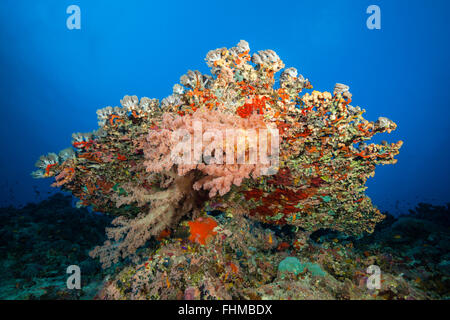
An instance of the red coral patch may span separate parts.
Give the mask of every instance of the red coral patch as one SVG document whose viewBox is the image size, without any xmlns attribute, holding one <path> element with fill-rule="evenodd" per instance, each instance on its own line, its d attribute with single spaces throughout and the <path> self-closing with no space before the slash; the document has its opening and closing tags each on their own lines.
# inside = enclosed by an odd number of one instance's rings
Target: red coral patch
<svg viewBox="0 0 450 320">
<path fill-rule="evenodd" d="M 217 226 L 217 222 L 213 218 L 207 217 L 209 218 L 199 218 L 193 221 L 188 222 L 190 229 L 191 235 L 189 238 L 190 241 L 204 245 L 215 235 L 218 233 L 212 230 Z"/>
</svg>

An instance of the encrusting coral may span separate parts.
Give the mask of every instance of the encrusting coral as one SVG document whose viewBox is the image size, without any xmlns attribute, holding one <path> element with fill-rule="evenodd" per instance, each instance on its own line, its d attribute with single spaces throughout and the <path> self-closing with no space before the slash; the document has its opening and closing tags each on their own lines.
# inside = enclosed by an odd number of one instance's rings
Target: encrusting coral
<svg viewBox="0 0 450 320">
<path fill-rule="evenodd" d="M 111 241 L 93 250 L 92 255 L 100 258 L 105 267 L 123 258 L 132 255 L 152 236 L 157 236 L 165 229 L 175 227 L 182 217 L 189 215 L 196 219 L 206 207 L 248 216 L 263 222 L 279 225 L 289 224 L 310 232 L 324 227 L 350 234 L 370 233 L 383 217 L 364 193 L 366 180 L 373 175 L 377 164 L 394 164 L 402 143 L 365 144 L 377 133 L 390 132 L 396 129 L 396 124 L 383 116 L 375 122 L 366 121 L 362 116 L 365 111 L 351 105 L 352 96 L 347 85 L 336 84 L 333 93 L 313 91 L 302 95 L 303 89 L 312 89 L 312 84 L 293 68 L 287 68 L 280 74 L 278 86 L 275 74 L 286 66 L 272 50 L 259 51 L 251 57 L 248 43 L 241 40 L 237 46 L 230 49 L 222 48 L 210 51 L 205 59 L 213 75 L 204 75 L 197 71 L 188 71 L 173 88 L 173 94 L 162 100 L 125 96 L 121 101 L 122 107 L 107 107 L 97 111 L 100 128 L 92 133 L 74 133 L 72 144 L 75 152 L 66 149 L 58 155 L 53 153 L 41 157 L 36 166 L 40 169 L 32 173 L 35 178 L 56 177 L 55 185 L 69 191 L 79 199 L 79 206 L 93 206 L 94 210 L 117 216 L 107 234 Z M 256 152 L 266 148 L 267 158 Z M 185 148 L 178 150 L 180 137 Z M 270 139 L 265 138 L 266 132 L 271 132 Z"/>
</svg>

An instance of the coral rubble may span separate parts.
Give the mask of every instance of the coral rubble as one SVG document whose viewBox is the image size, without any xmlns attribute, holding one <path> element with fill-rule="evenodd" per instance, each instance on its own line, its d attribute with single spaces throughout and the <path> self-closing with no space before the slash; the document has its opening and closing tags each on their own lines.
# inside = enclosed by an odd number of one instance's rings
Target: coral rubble
<svg viewBox="0 0 450 320">
<path fill-rule="evenodd" d="M 95 245 L 104 240 L 104 229 L 112 220 L 106 216 L 90 214 L 85 208 L 77 209 L 72 207 L 72 197 L 58 193 L 48 199 L 36 204 L 29 204 L 20 209 L 11 207 L 0 208 L 0 216 L 2 223 L 0 227 L 0 262 L 3 267 L 0 277 L 0 299 L 91 299 L 96 295 L 105 275 L 99 263 L 89 257 L 88 252 Z M 67 275 L 66 268 L 71 265 L 79 265 L 82 271 L 81 284 L 83 290 L 68 290 L 66 286 Z"/>
</svg>

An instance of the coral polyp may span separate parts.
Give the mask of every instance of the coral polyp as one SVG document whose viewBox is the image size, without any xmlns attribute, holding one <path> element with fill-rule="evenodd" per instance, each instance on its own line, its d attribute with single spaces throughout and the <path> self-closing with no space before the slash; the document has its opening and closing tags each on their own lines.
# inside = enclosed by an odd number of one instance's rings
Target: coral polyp
<svg viewBox="0 0 450 320">
<path fill-rule="evenodd" d="M 231 215 L 243 215 L 270 224 L 295 226 L 307 232 L 327 228 L 354 235 L 372 231 L 383 216 L 365 193 L 367 179 L 373 176 L 377 165 L 393 164 L 403 142 L 374 144 L 366 144 L 375 134 L 394 131 L 397 124 L 382 116 L 376 121 L 367 121 L 363 116 L 365 110 L 351 105 L 352 96 L 347 85 L 337 84 L 332 92 L 312 91 L 312 84 L 294 68 L 287 68 L 275 52 L 271 50 L 258 51 L 251 56 L 248 42 L 241 40 L 236 47 L 211 50 L 205 59 L 211 70 L 211 76 L 195 71 L 188 71 L 173 88 L 173 94 L 161 100 L 126 96 L 121 101 L 121 107 L 107 107 L 97 111 L 99 129 L 91 133 L 77 133 L 73 135 L 72 149 L 66 149 L 58 155 L 52 153 L 42 157 L 36 165 L 40 168 L 33 173 L 33 177 L 56 177 L 54 185 L 70 192 L 79 199 L 79 206 L 92 206 L 95 210 L 116 216 L 112 228 L 106 229 L 110 241 L 92 251 L 92 256 L 99 256 L 105 267 L 133 254 L 149 239 L 168 229 L 175 228 L 184 217 L 196 219 L 212 208 L 227 212 Z M 241 144 L 245 161 L 262 142 L 261 138 L 265 129 L 277 132 L 267 142 L 270 163 L 263 162 L 260 155 L 252 162 L 240 161 L 234 154 Z M 176 143 L 175 137 L 181 131 L 185 133 L 189 156 L 201 152 L 196 162 L 180 162 L 174 154 Z M 205 147 L 195 148 L 195 123 L 203 124 L 199 134 Z M 207 141 L 205 134 L 213 130 L 221 137 L 220 141 Z M 232 130 L 244 130 L 248 136 L 227 135 Z M 211 158 L 232 159 L 232 163 L 210 162 Z"/>
</svg>

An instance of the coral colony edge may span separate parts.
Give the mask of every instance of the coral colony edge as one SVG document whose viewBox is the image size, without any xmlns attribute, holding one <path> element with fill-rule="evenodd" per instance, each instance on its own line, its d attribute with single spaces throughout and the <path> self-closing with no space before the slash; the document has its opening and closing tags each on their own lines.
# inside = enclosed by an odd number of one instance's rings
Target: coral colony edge
<svg viewBox="0 0 450 320">
<path fill-rule="evenodd" d="M 311 83 L 293 68 L 287 68 L 274 51 L 264 50 L 250 55 L 249 43 L 242 40 L 235 47 L 212 50 L 205 56 L 212 75 L 189 70 L 173 88 L 173 94 L 162 100 L 124 96 L 120 107 L 107 107 L 97 111 L 99 128 L 92 133 L 73 133 L 72 146 L 59 152 L 41 156 L 32 175 L 36 178 L 55 178 L 53 185 L 69 192 L 78 199 L 77 208 L 91 206 L 93 210 L 114 218 L 106 231 L 107 240 L 90 251 L 91 257 L 98 258 L 104 268 L 121 265 L 121 270 L 105 283 L 97 297 L 105 299 L 391 299 L 430 298 L 388 267 L 383 267 L 383 288 L 368 289 L 366 285 L 369 265 L 388 265 L 374 253 L 357 251 L 350 239 L 368 237 L 385 217 L 373 204 L 365 192 L 367 179 L 374 176 L 376 165 L 394 164 L 403 142 L 367 143 L 374 135 L 395 130 L 396 124 L 384 116 L 370 122 L 363 117 L 365 110 L 353 105 L 349 86 L 337 83 L 332 92 L 314 91 Z M 337 234 L 344 242 L 335 239 L 325 246 L 310 239 L 322 230 Z"/>
</svg>

